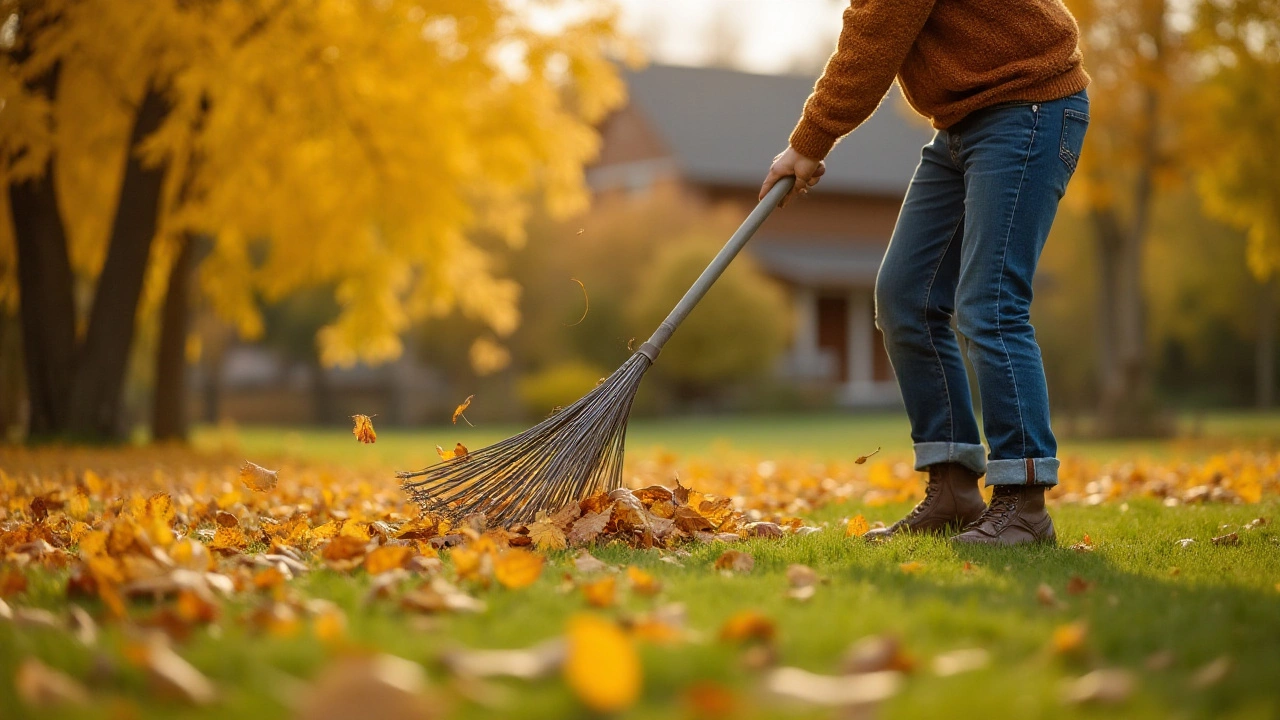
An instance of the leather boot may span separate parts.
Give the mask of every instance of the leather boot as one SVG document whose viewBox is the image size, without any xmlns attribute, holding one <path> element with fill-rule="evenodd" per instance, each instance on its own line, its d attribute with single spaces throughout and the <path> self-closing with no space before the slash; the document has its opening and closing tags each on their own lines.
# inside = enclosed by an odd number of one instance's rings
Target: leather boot
<svg viewBox="0 0 1280 720">
<path fill-rule="evenodd" d="M 886 540 L 898 533 L 907 532 L 943 534 L 949 528 L 962 528 L 974 521 L 982 514 L 985 506 L 978 488 L 978 474 L 957 463 L 940 463 L 928 467 L 928 478 L 925 497 L 906 517 L 885 528 L 873 529 L 863 535 L 866 540 Z"/>
<path fill-rule="evenodd" d="M 1053 523 L 1045 508 L 1045 486 L 1000 485 L 994 488 L 991 502 L 980 518 L 951 540 L 958 543 L 1010 546 L 1032 543 L 1056 544 L 1056 535 Z"/>
</svg>

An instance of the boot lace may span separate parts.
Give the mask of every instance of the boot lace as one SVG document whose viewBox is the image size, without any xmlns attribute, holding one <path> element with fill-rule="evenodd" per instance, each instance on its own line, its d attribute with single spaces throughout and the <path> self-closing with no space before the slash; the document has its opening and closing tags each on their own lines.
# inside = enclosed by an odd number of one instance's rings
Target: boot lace
<svg viewBox="0 0 1280 720">
<path fill-rule="evenodd" d="M 989 505 L 980 517 L 970 526 L 977 528 L 990 521 L 997 531 L 1002 528 L 1017 508 L 1018 493 L 1016 489 L 997 487 L 993 493 L 992 499 Z"/>
<path fill-rule="evenodd" d="M 915 519 L 927 511 L 935 499 L 940 489 L 942 484 L 940 480 L 936 479 L 931 475 L 929 480 L 926 485 L 924 498 L 898 524 L 904 524 Z"/>
</svg>

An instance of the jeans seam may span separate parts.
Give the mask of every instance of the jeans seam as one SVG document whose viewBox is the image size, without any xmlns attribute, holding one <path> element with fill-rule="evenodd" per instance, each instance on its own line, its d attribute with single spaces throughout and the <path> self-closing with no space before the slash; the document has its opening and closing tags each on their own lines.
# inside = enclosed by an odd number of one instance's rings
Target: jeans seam
<svg viewBox="0 0 1280 720">
<path fill-rule="evenodd" d="M 1011 357 L 1004 339 L 1000 319 L 1000 303 L 1002 298 L 1008 247 L 1011 238 L 1021 191 L 1026 178 L 1026 173 L 1033 150 L 1035 138 L 1038 127 L 1039 113 L 1033 111 L 1033 124 L 1018 185 L 1015 191 L 1015 196 L 1005 240 L 1002 248 L 1000 272 L 997 277 L 997 293 L 995 303 L 995 312 L 996 332 L 1004 352 L 1014 394 L 1015 404 L 1018 411 L 1018 418 L 1022 447 L 1021 456 L 1027 457 L 1027 447 L 1026 426 L 1022 413 L 1021 399 Z"/>
<path fill-rule="evenodd" d="M 944 386 L 948 409 L 948 443 L 954 443 L 954 410 L 952 403 L 946 371 L 940 356 L 937 351 L 928 317 L 930 296 L 939 271 L 952 242 L 964 219 L 963 212 L 960 219 L 953 228 L 941 253 L 925 292 L 923 318 L 925 330 Z"/>
</svg>

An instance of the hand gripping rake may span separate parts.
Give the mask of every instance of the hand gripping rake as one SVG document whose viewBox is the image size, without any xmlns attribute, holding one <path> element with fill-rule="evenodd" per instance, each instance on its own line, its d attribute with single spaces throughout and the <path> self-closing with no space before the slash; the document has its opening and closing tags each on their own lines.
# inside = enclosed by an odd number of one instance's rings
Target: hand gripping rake
<svg viewBox="0 0 1280 720">
<path fill-rule="evenodd" d="M 459 458 L 448 460 L 417 472 L 398 472 L 403 487 L 427 512 L 455 520 L 474 513 L 484 513 L 487 523 L 499 526 L 533 520 L 539 510 L 554 511 L 572 501 L 620 487 L 628 414 L 642 378 L 670 337 L 793 186 L 796 180 L 789 176 L 777 182 L 729 240 L 654 333 L 617 371 L 579 400 L 529 430 Z"/>
</svg>

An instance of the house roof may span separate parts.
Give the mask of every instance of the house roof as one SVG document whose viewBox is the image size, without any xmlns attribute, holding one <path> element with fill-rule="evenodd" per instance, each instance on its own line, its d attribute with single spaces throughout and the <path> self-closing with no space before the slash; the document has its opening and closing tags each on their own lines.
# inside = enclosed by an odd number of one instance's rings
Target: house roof
<svg viewBox="0 0 1280 720">
<path fill-rule="evenodd" d="M 646 116 L 674 154 L 684 176 L 693 181 L 715 185 L 758 187 L 774 155 L 783 149 L 813 85 L 813 77 L 753 74 L 725 69 L 657 65 L 626 75 L 632 103 Z M 822 181 L 824 190 L 901 195 L 906 189 L 924 145 L 934 134 L 924 120 L 910 111 L 895 85 L 874 115 L 836 146 L 827 159 L 827 172 Z"/>
</svg>

